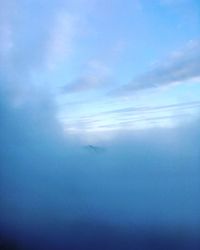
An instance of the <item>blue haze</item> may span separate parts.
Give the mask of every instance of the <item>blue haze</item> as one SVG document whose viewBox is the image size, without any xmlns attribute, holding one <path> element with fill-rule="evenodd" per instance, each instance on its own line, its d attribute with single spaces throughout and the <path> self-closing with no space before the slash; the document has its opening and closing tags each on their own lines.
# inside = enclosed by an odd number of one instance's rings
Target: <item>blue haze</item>
<svg viewBox="0 0 200 250">
<path fill-rule="evenodd" d="M 159 249 L 196 250 L 200 248 L 199 234 L 200 230 L 200 107 L 200 6 L 198 0 L 131 0 L 76 0 L 72 1 L 56 0 L 0 0 L 0 249 L 40 250 L 155 250 Z"/>
</svg>

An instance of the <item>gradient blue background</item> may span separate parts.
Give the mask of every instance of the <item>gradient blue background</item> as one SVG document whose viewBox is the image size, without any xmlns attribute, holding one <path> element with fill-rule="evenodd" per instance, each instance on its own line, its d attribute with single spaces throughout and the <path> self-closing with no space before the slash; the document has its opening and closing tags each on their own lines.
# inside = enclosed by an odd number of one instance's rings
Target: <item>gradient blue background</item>
<svg viewBox="0 0 200 250">
<path fill-rule="evenodd" d="M 50 0 L 0 0 L 0 249 L 46 250 L 85 249 L 141 249 L 199 249 L 200 205 L 199 197 L 200 191 L 200 112 L 200 3 L 196 0 L 157 0 L 153 1 L 141 0 L 76 0 L 72 1 Z"/>
</svg>

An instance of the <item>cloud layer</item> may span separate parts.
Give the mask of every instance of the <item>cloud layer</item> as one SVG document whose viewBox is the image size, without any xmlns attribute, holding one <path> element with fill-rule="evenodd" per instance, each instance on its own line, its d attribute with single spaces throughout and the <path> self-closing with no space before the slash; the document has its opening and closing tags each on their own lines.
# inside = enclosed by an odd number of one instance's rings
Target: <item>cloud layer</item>
<svg viewBox="0 0 200 250">
<path fill-rule="evenodd" d="M 187 44 L 187 46 L 181 50 L 177 51 L 173 53 L 167 58 L 162 62 L 158 63 L 156 67 L 150 71 L 134 79 L 131 83 L 123 85 L 123 86 L 115 92 L 120 93 L 127 93 L 141 91 L 139 90 L 154 89 L 170 85 L 176 83 L 183 83 L 187 81 L 192 81 L 196 79 L 200 80 L 200 70 L 199 72 L 200 64 L 200 41 L 192 41 Z"/>
<path fill-rule="evenodd" d="M 137 92 L 147 89 L 154 89 L 199 78 L 199 64 L 200 46 L 199 41 L 190 42 L 185 48 L 172 54 L 163 62 L 159 63 L 149 72 L 142 74 L 129 84 L 124 86 L 119 90 L 119 82 L 124 82 L 133 74 L 137 75 L 142 72 L 146 61 L 150 59 L 143 50 L 146 46 L 146 38 L 154 37 L 149 33 L 150 21 L 157 24 L 163 12 L 154 13 L 153 9 L 160 8 L 147 1 L 148 11 L 137 1 L 103 1 L 76 0 L 72 1 L 54 0 L 9 0 L 2 2 L 0 12 L 0 140 L 0 248 L 6 248 L 1 243 L 7 238 L 10 243 L 15 238 L 25 250 L 104 249 L 127 250 L 134 249 L 137 241 L 139 250 L 149 249 L 149 243 L 156 249 L 160 247 L 170 249 L 171 238 L 179 236 L 181 245 L 175 249 L 182 249 L 186 241 L 190 248 L 196 243 L 193 237 L 200 227 L 199 175 L 200 159 L 199 98 L 198 93 L 184 93 L 183 98 L 169 96 L 162 102 L 157 101 L 159 94 L 151 99 L 147 94 L 141 102 L 131 98 L 127 100 L 105 95 L 112 87 L 127 94 L 128 91 Z M 136 130 L 135 124 L 156 124 L 163 125 L 167 121 L 176 121 L 180 118 L 183 122 L 176 126 L 154 126 Z M 78 132 L 74 137 L 70 131 L 93 131 L 92 138 L 96 143 L 86 145 L 87 135 L 82 139 Z M 156 49 L 165 33 L 170 24 L 159 26 L 164 32 L 160 33 Z M 65 132 L 57 116 L 62 107 Z M 116 47 L 116 41 L 124 41 L 132 45 L 122 49 L 120 43 Z M 152 232 L 158 233 L 158 238 L 152 243 Z M 113 64 L 119 51 L 120 63 Z M 93 3 L 98 6 L 94 12 L 90 13 Z M 114 82 L 110 79 L 115 74 L 119 81 Z M 55 105 L 56 97 L 60 100 L 61 106 Z M 87 29 L 83 29 L 85 18 L 88 25 Z M 136 56 L 134 74 L 132 61 Z M 103 93 L 98 93 L 102 86 L 106 87 Z M 69 95 L 58 94 L 60 89 Z M 63 100 L 72 105 L 62 105 Z M 197 119 L 187 120 L 190 115 Z M 139 56 L 144 53 L 140 63 Z M 80 38 L 86 34 L 87 39 Z M 145 42 L 141 47 L 141 41 Z M 156 40 L 152 39 L 151 44 Z"/>
<path fill-rule="evenodd" d="M 129 233 L 133 236 L 141 231 L 140 237 L 144 239 L 146 230 L 157 233 L 156 227 L 164 237 L 169 237 L 169 230 L 175 238 L 174 227 L 179 232 L 192 234 L 198 229 L 200 217 L 199 210 L 200 206 L 199 199 L 199 152 L 200 148 L 199 139 L 200 134 L 198 121 L 176 129 L 155 129 L 143 131 L 136 133 L 125 131 L 120 134 L 113 140 L 104 144 L 105 152 L 101 154 L 92 154 L 84 149 L 81 144 L 70 140 L 64 140 L 58 126 L 51 113 L 47 114 L 48 102 L 36 103 L 32 106 L 27 106 L 23 110 L 13 109 L 2 95 L 0 106 L 1 122 L 1 130 L 0 134 L 1 140 L 0 152 L 1 164 L 1 197 L 0 230 L 9 240 L 16 239 L 26 249 L 44 249 L 44 245 L 51 249 L 66 249 L 67 244 L 75 244 L 74 238 L 78 237 L 84 241 L 89 239 L 85 233 L 86 227 L 89 234 L 94 233 L 94 237 L 100 237 L 102 242 L 103 233 L 100 229 L 107 230 L 109 226 L 111 231 L 116 234 L 115 229 L 120 233 L 116 240 L 128 237 Z M 77 249 L 88 249 L 84 242 Z M 66 235 L 66 231 L 71 235 L 70 240 Z M 122 249 L 115 245 L 114 249 Z M 97 243 L 89 240 L 90 244 Z M 149 233 L 147 237 L 153 237 Z M 93 227 L 97 228 L 95 233 Z"/>
</svg>

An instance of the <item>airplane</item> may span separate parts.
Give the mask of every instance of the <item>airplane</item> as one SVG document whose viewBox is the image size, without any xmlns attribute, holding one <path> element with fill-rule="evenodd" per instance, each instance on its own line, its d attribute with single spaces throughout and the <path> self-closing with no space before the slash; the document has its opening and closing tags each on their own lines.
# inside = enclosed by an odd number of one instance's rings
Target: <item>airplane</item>
<svg viewBox="0 0 200 250">
<path fill-rule="evenodd" d="M 97 146 L 96 146 L 89 144 L 90 145 L 86 145 L 84 148 L 92 152 L 92 151 L 96 153 L 100 153 L 105 152 L 105 148 Z"/>
</svg>

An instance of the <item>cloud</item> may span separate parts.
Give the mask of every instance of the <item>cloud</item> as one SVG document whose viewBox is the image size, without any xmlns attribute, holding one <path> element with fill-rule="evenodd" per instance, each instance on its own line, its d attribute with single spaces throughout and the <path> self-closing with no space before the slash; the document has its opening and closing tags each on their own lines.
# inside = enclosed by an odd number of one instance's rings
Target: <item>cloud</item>
<svg viewBox="0 0 200 250">
<path fill-rule="evenodd" d="M 21 109 L 12 109 L 0 87 L 0 106 L 1 126 L 0 135 L 1 141 L 0 148 L 1 174 L 0 178 L 1 188 L 0 231 L 10 238 L 16 238 L 21 243 L 25 249 L 71 249 L 80 237 L 79 249 L 89 249 L 93 244 L 96 248 L 96 238 L 102 243 L 102 238 L 104 234 L 103 243 L 108 242 L 108 235 L 112 240 L 107 249 L 124 249 L 124 245 L 113 246 L 114 242 L 119 238 L 125 228 L 139 232 L 148 229 L 152 232 L 154 227 L 159 228 L 159 236 L 162 228 L 169 244 L 169 238 L 166 232 L 175 232 L 180 228 L 191 234 L 191 229 L 199 225 L 199 168 L 200 164 L 199 153 L 200 144 L 199 139 L 200 133 L 199 122 L 175 129 L 157 129 L 138 132 L 125 131 L 106 143 L 99 145 L 106 148 L 106 154 L 87 154 L 81 144 L 69 140 L 69 137 L 64 138 L 52 112 L 51 102 L 43 96 L 28 104 Z M 113 230 L 105 231 L 108 224 L 117 230 L 117 236 L 113 239 Z M 130 240 L 131 247 L 126 249 L 134 249 L 136 241 Z M 147 233 L 140 235 L 143 243 Z M 91 232 L 94 239 L 90 246 Z M 126 230 L 125 234 L 130 238 L 130 234 Z M 45 95 L 45 91 L 37 94 Z M 101 243 L 99 249 L 103 249 Z"/>
<path fill-rule="evenodd" d="M 81 143 L 71 139 L 69 135 L 64 134 L 56 117 L 56 112 L 52 98 L 49 92 L 50 87 L 43 83 L 42 65 L 47 63 L 50 68 L 54 68 L 71 53 L 74 41 L 76 21 L 73 15 L 66 11 L 59 12 L 60 8 L 55 10 L 54 15 L 49 9 L 52 1 L 28 1 L 24 0 L 17 3 L 23 3 L 15 20 L 14 27 L 5 23 L 2 46 L 9 61 L 7 69 L 0 67 L 0 117 L 1 121 L 0 138 L 0 164 L 1 168 L 0 183 L 1 190 L 0 207 L 0 232 L 9 238 L 16 237 L 25 249 L 72 249 L 79 245 L 80 249 L 95 248 L 104 249 L 104 245 L 112 243 L 111 249 L 130 249 L 135 248 L 135 241 L 123 235 L 122 224 L 135 229 L 151 228 L 155 225 L 159 228 L 164 227 L 177 230 L 177 224 L 188 232 L 193 225 L 199 224 L 199 172 L 200 160 L 199 155 L 200 141 L 199 121 L 194 124 L 179 128 L 147 130 L 139 132 L 125 131 L 112 140 L 108 139 L 109 135 L 104 130 L 104 137 L 100 134 L 94 133 L 95 138 L 107 140 L 105 154 L 87 154 L 82 147 Z M 104 124 L 104 118 L 114 115 L 119 115 L 120 120 L 112 120 L 110 124 L 111 128 L 118 122 L 127 122 L 128 127 L 131 121 L 145 118 L 136 116 L 144 113 L 156 115 L 145 120 L 166 119 L 165 110 L 175 111 L 179 109 L 192 109 L 199 106 L 199 102 L 168 105 L 160 107 L 145 107 L 118 109 L 102 114 L 102 118 L 93 116 L 78 123 L 79 127 L 90 126 L 110 126 Z M 111 74 L 109 67 L 98 61 L 91 61 L 77 82 L 71 85 L 71 91 L 79 91 L 85 89 L 89 89 L 106 84 Z M 10 105 L 10 99 L 15 100 L 16 95 L 27 101 L 19 109 Z M 112 227 L 119 230 L 106 229 L 104 221 Z M 31 5 L 36 2 L 46 7 L 44 12 L 40 5 Z M 142 234 L 141 239 L 142 245 L 145 239 Z M 130 247 L 126 244 L 127 240 L 131 242 Z M 65 114 L 70 114 L 71 106 Z M 11 58 L 7 56 L 7 52 L 11 53 Z M 132 117 L 128 117 L 129 113 L 133 113 Z M 95 241 L 90 245 L 90 239 Z M 55 26 L 51 26 L 52 19 Z M 15 45 L 10 46 L 8 41 Z"/>
<path fill-rule="evenodd" d="M 48 100 L 24 108 L 22 111 L 10 108 L 1 95 L 0 104 L 0 113 L 2 118 L 0 135 L 1 139 L 0 151 L 1 161 L 1 208 L 0 219 L 1 231 L 4 226 L 10 229 L 15 229 L 18 233 L 26 231 L 32 234 L 36 224 L 50 228 L 55 232 L 56 227 L 71 227 L 71 223 L 82 220 L 99 221 L 105 220 L 114 225 L 121 223 L 127 225 L 146 225 L 147 221 L 151 225 L 160 224 L 164 226 L 185 225 L 196 224 L 199 217 L 199 190 L 199 174 L 199 122 L 175 129 L 159 129 L 136 132 L 127 131 L 105 144 L 107 154 L 87 154 L 80 144 L 74 144 L 68 140 L 64 140 L 57 130 L 59 130 L 48 106 Z M 42 229 L 44 233 L 48 235 L 48 230 Z"/>
<path fill-rule="evenodd" d="M 13 38 L 13 20 L 12 18 L 14 13 L 12 3 L 9 1 L 5 1 L 1 3 L 0 16 L 0 59 L 0 64 L 3 63 L 5 64 L 9 55 L 14 45 Z"/>
<path fill-rule="evenodd" d="M 150 107 L 151 106 L 136 107 L 131 107 L 120 109 L 105 112 L 102 114 L 113 114 L 117 113 L 117 114 L 133 112 L 138 112 L 142 113 L 151 112 L 163 112 L 163 110 L 174 110 L 181 109 L 181 110 L 189 108 L 196 108 L 200 107 L 200 101 L 192 101 L 194 102 L 180 103 L 165 105 Z"/>
<path fill-rule="evenodd" d="M 80 116 L 76 118 L 72 117 L 68 115 L 60 118 L 64 128 L 67 131 L 75 131 L 80 134 L 89 133 L 92 131 L 100 132 L 98 131 L 106 131 L 137 130 L 137 129 L 154 127 L 157 123 L 157 127 L 161 126 L 172 127 L 177 127 L 184 118 L 184 123 L 190 122 L 191 118 L 195 119 L 198 115 L 200 107 L 200 101 L 192 101 L 194 102 L 177 103 L 165 105 L 155 106 L 148 106 L 128 107 L 119 109 L 115 109 L 108 111 L 100 112 L 85 116 Z"/>
<path fill-rule="evenodd" d="M 72 53 L 72 49 L 75 41 L 74 40 L 77 31 L 78 23 L 77 25 L 78 20 L 75 16 L 65 11 L 60 10 L 57 14 L 55 18 L 55 21 L 50 31 L 48 44 L 47 45 L 47 66 L 49 69 L 53 69 L 57 64 L 62 62 L 63 60 L 68 59 L 69 55 Z"/>
<path fill-rule="evenodd" d="M 184 4 L 190 2 L 189 0 L 175 0 L 177 1 L 169 0 L 160 0 L 160 4 L 161 4 L 165 6 L 171 6 Z"/>
<path fill-rule="evenodd" d="M 101 62 L 96 60 L 93 60 L 88 63 L 86 71 L 82 76 L 76 79 L 72 82 L 67 84 L 63 88 L 63 93 L 68 93 L 85 91 L 101 87 L 105 86 L 109 81 L 109 80 L 111 77 L 111 69 Z"/>
<path fill-rule="evenodd" d="M 187 81 L 192 81 L 200 78 L 200 41 L 198 40 L 196 41 L 191 41 L 182 49 L 173 53 L 167 58 L 162 62 L 158 63 L 155 68 L 144 74 L 137 77 L 130 83 L 123 86 L 117 90 L 113 91 L 113 93 L 122 94 L 126 93 L 127 94 L 131 92 L 135 93 L 135 92 L 148 89 L 155 89 L 161 87 L 170 85 L 176 83 L 183 83 Z"/>
<path fill-rule="evenodd" d="M 12 35 L 12 31 L 11 26 L 9 22 L 5 22 L 5 23 L 0 22 L 0 35 L 1 33 L 0 40 L 0 53 L 1 57 L 3 57 L 5 58 L 11 50 L 13 46 Z"/>
<path fill-rule="evenodd" d="M 40 1 L 28 2 L 23 0 L 15 2 L 9 0 L 2 3 L 0 14 L 0 75 L 3 86 L 10 92 L 11 101 L 16 107 L 20 107 L 25 103 L 37 96 L 33 93 L 43 91 L 51 93 L 56 92 L 56 86 L 48 84 L 48 89 L 47 87 L 45 78 L 51 74 L 50 70 L 51 70 L 63 63 L 64 60 L 69 59 L 69 56 L 72 52 L 75 41 L 74 38 L 76 34 L 78 18 L 75 17 L 76 15 L 69 12 L 65 5 L 61 9 L 61 2 L 54 1 L 43 11 L 45 7 L 45 3 L 40 3 Z"/>
</svg>

